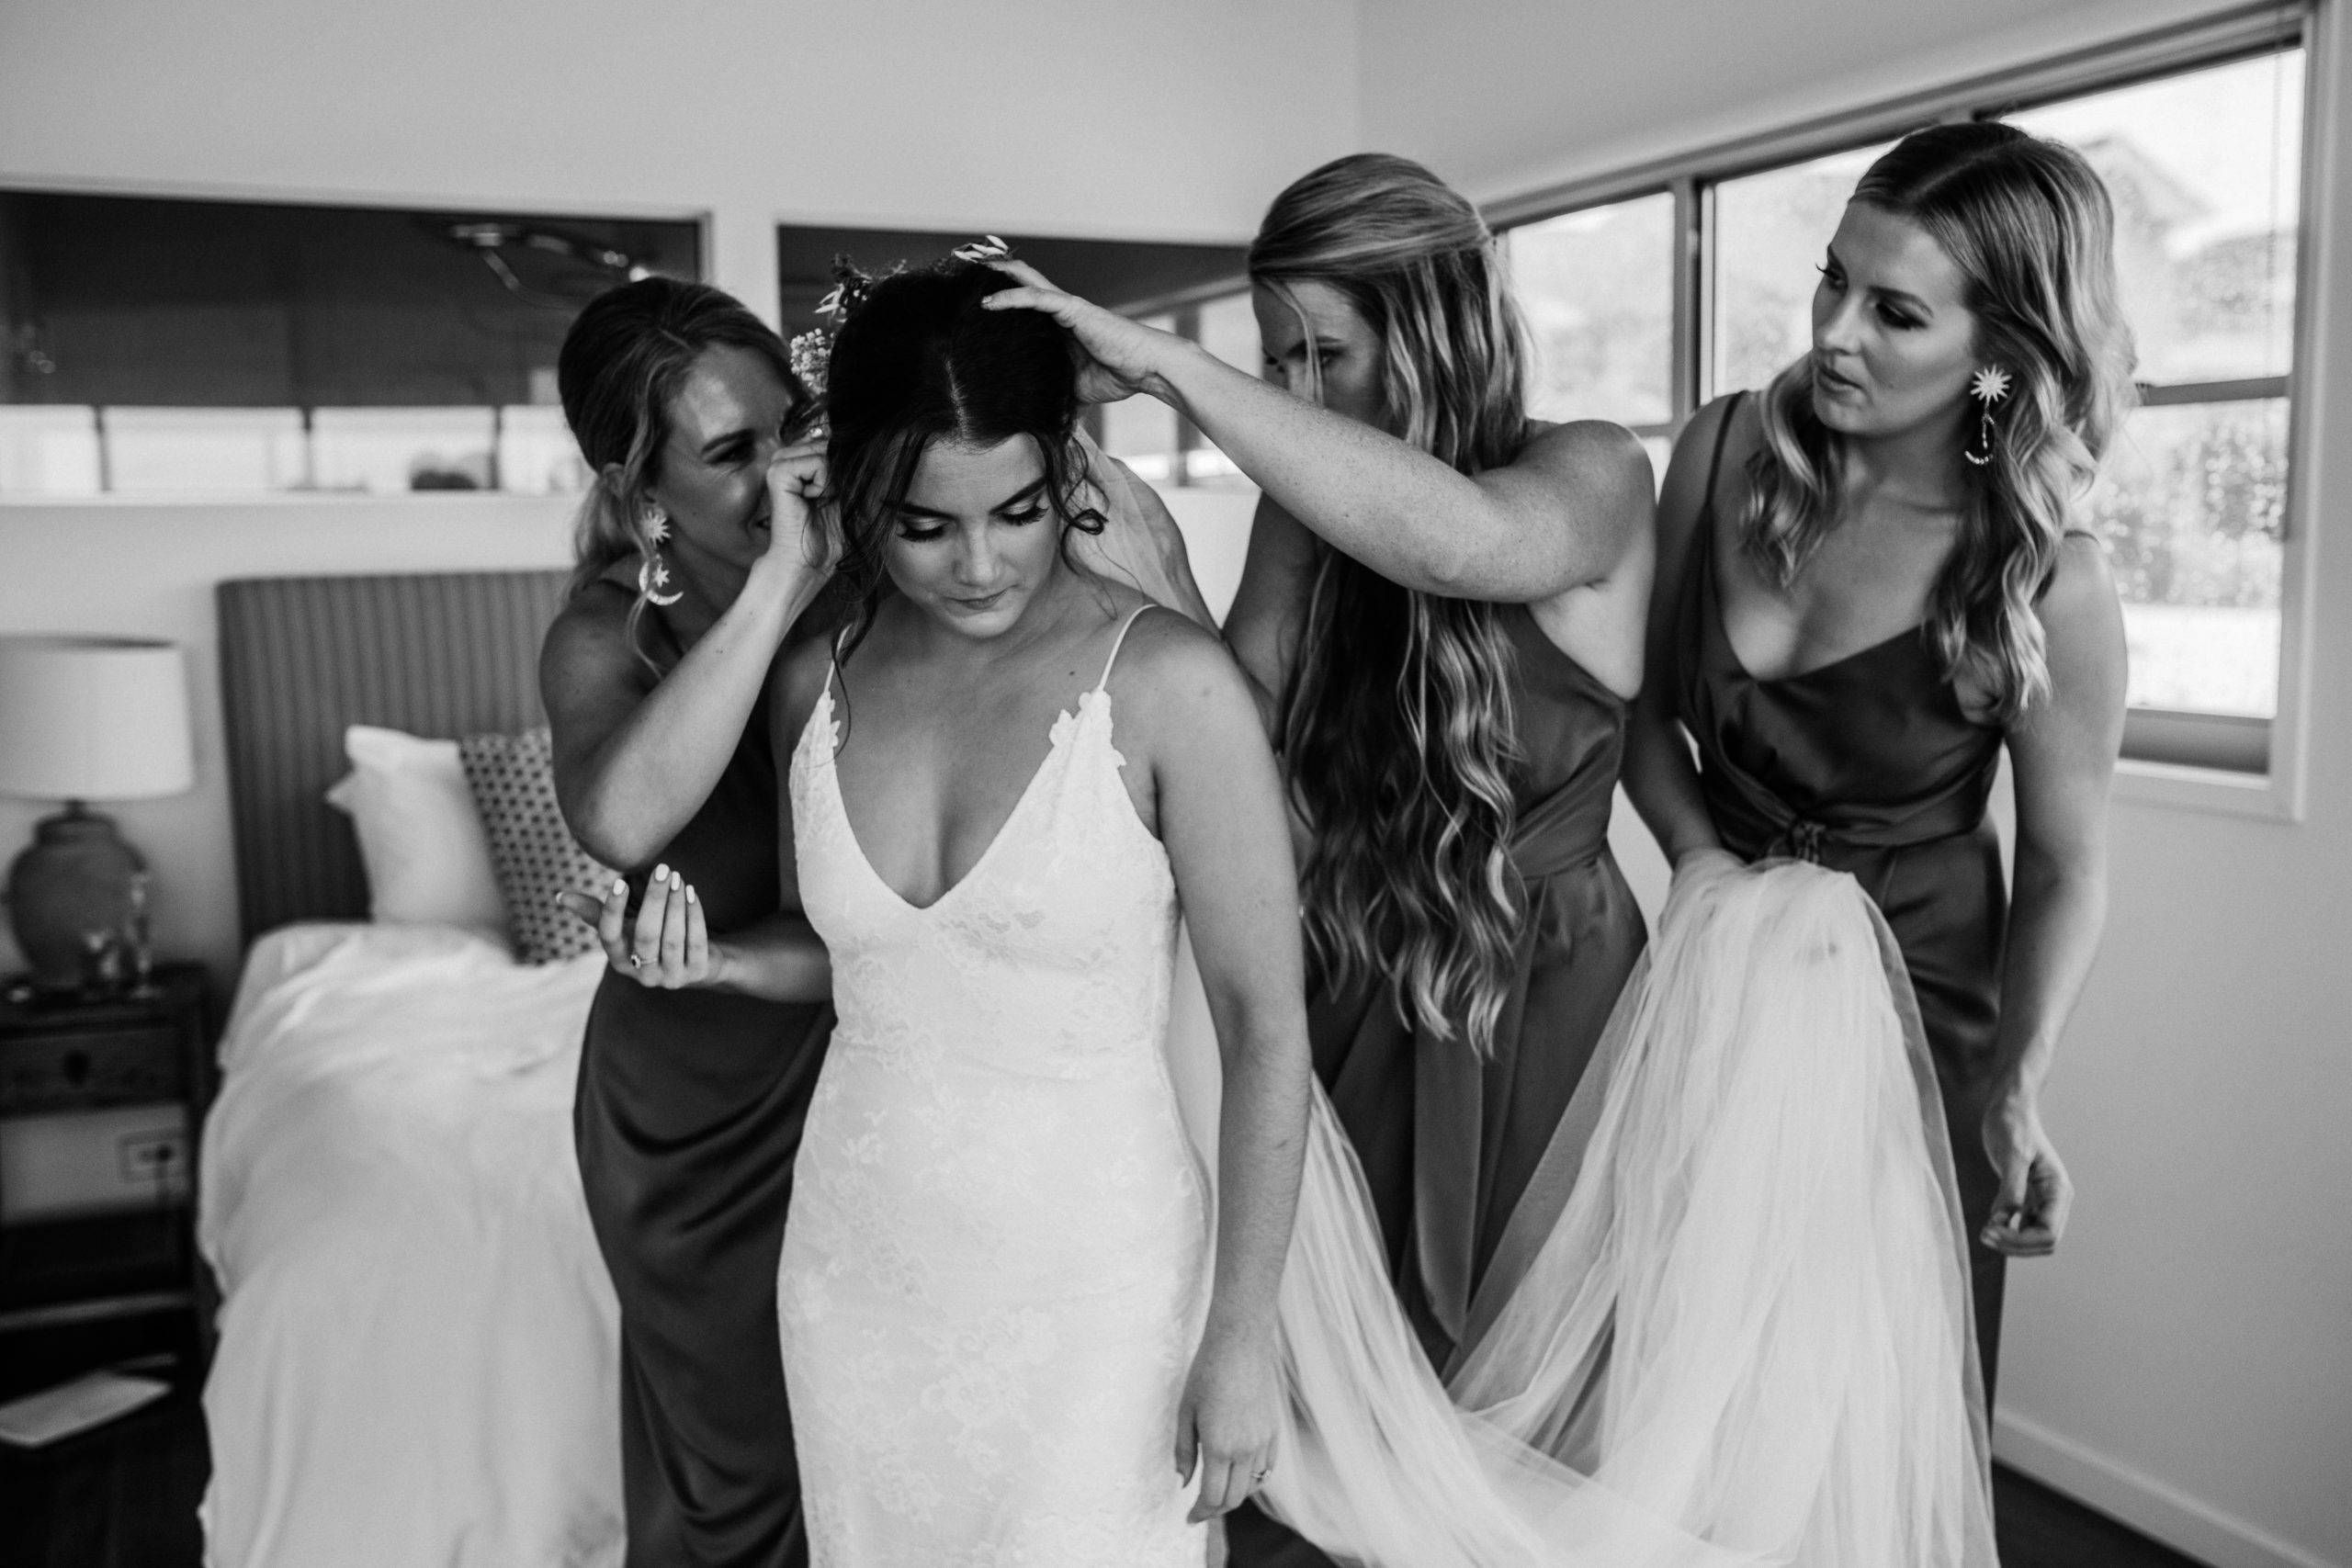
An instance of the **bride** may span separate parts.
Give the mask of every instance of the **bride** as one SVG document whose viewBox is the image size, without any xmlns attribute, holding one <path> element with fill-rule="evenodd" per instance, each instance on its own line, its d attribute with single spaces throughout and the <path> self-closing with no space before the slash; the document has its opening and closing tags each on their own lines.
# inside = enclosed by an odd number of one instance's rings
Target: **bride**
<svg viewBox="0 0 2352 1568">
<path fill-rule="evenodd" d="M 839 1022 L 801 1145 L 779 1276 L 779 1314 L 813 1562 L 820 1566 L 1202 1564 L 1208 1520 L 1250 1495 L 1333 1555 L 1383 1568 L 1702 1568 L 1991 1563 L 1983 1421 L 1962 1396 L 1968 1318 L 1949 1168 L 1918 1024 L 1887 980 L 1901 959 L 1850 879 L 1796 863 L 1753 871 L 1700 860 L 1687 872 L 1547 1154 L 1576 1173 L 1568 1199 L 1485 1335 L 1441 1386 L 1396 1300 L 1363 1173 L 1307 1066 L 1295 874 L 1277 773 L 1244 679 L 1209 634 L 1076 564 L 1108 504 L 1138 505 L 1131 475 L 1086 465 L 1069 338 L 1046 316 L 982 305 L 1013 280 L 977 261 L 887 278 L 848 304 L 831 359 L 829 477 L 842 534 L 838 568 L 860 604 L 841 638 L 786 655 L 773 716 L 792 749 L 786 872 L 830 961 Z M 675 887 L 646 900 L 666 978 L 697 983 L 699 908 Z"/>
<path fill-rule="evenodd" d="M 1101 525 L 1083 504 L 1075 377 L 1058 328 L 978 309 L 1010 280 L 979 265 L 887 276 L 845 314 L 829 369 L 830 481 L 845 536 L 839 569 L 859 608 L 840 641 L 786 666 L 778 740 L 792 737 L 789 832 L 801 902 L 831 956 L 838 1032 L 809 1111 L 780 1267 L 779 1312 L 813 1560 L 830 1564 L 1200 1563 L 1205 1518 L 1239 1502 L 1270 1466 L 1278 1410 L 1273 1312 L 1300 1167 L 1308 1059 L 1293 864 L 1274 766 L 1246 682 L 1210 634 L 1072 566 L 1068 534 Z M 1214 1265 L 1206 1194 L 1162 1058 L 1180 904 L 1225 1056 Z"/>
</svg>

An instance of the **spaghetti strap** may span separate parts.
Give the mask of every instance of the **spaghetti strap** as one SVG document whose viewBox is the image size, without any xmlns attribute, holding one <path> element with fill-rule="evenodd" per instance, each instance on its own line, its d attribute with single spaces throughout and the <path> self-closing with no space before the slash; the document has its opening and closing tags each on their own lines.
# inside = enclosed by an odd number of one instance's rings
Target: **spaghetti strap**
<svg viewBox="0 0 2352 1568">
<path fill-rule="evenodd" d="M 1712 533 L 1718 478 L 1724 449 L 1731 426 L 1749 392 L 1743 390 L 1733 396 L 1719 423 L 1708 470 L 1704 497 L 1703 514 L 1708 520 Z"/>
<path fill-rule="evenodd" d="M 1102 676 L 1094 689 L 1098 693 L 1105 691 L 1110 674 L 1129 631 L 1141 615 L 1151 609 L 1163 607 L 1154 603 L 1147 603 L 1131 613 L 1122 626 L 1102 671 Z"/>
</svg>

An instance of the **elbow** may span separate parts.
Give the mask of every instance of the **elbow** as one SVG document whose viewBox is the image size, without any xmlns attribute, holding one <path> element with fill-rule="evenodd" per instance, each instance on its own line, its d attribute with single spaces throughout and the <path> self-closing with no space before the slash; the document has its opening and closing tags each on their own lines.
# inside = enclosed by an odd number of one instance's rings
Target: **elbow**
<svg viewBox="0 0 2352 1568">
<path fill-rule="evenodd" d="M 1459 537 L 1450 535 L 1423 547 L 1418 566 L 1423 591 L 1443 597 L 1461 598 L 1475 597 L 1482 585 L 1476 579 L 1476 558 Z"/>
<path fill-rule="evenodd" d="M 2103 857 L 2086 846 L 2073 852 L 2055 852 L 2020 841 L 2017 851 L 2014 869 L 2016 917 L 2029 919 L 2049 912 L 2058 912 L 2070 922 L 2095 932 L 2103 928 L 2109 901 Z"/>
<path fill-rule="evenodd" d="M 647 829 L 649 825 L 629 822 L 628 814 L 613 808 L 610 804 L 594 798 L 563 806 L 566 825 L 580 847 L 599 863 L 625 873 L 643 866 L 664 847 Z"/>
</svg>

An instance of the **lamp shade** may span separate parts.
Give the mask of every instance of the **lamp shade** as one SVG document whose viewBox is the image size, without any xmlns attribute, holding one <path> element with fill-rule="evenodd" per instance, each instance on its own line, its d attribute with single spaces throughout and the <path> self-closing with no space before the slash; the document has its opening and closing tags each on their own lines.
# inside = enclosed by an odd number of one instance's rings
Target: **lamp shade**
<svg viewBox="0 0 2352 1568">
<path fill-rule="evenodd" d="M 194 772 L 186 662 L 180 646 L 165 642 L 89 637 L 0 637 L 0 794 L 50 800 L 122 800 L 175 795 L 191 788 Z"/>
</svg>

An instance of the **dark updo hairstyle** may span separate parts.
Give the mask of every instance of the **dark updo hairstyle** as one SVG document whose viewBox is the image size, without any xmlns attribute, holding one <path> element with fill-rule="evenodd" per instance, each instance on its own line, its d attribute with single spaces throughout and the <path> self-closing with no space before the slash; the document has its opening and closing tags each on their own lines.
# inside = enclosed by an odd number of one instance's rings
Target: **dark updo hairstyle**
<svg viewBox="0 0 2352 1568">
<path fill-rule="evenodd" d="M 726 345 L 748 350 L 766 361 L 795 396 L 789 439 L 815 408 L 780 336 L 730 295 L 708 285 L 652 276 L 611 288 L 587 303 L 569 329 L 557 360 L 559 392 L 567 423 L 594 477 L 576 522 L 574 594 L 632 553 L 650 560 L 656 546 L 646 531 L 647 491 L 658 479 L 660 457 L 672 433 L 670 411 L 696 359 L 708 349 Z M 641 590 L 628 620 L 632 642 L 647 600 Z"/>
<path fill-rule="evenodd" d="M 982 263 L 953 258 L 924 268 L 900 271 L 873 281 L 842 267 L 847 307 L 831 347 L 826 379 L 829 488 L 843 544 L 836 572 L 857 606 L 842 650 L 844 658 L 864 637 L 888 585 L 884 552 L 924 451 L 935 438 L 982 449 L 1024 434 L 1035 441 L 1044 466 L 1048 502 L 1063 528 L 1100 533 L 1105 514 L 1090 503 L 1089 475 L 1076 438 L 1080 410 L 1074 361 L 1067 332 L 1047 316 L 1029 310 L 988 310 L 980 301 L 1016 284 L 1010 276 Z"/>
</svg>

